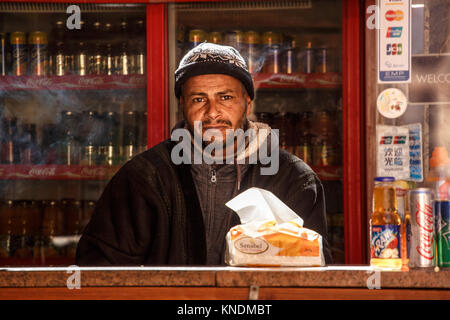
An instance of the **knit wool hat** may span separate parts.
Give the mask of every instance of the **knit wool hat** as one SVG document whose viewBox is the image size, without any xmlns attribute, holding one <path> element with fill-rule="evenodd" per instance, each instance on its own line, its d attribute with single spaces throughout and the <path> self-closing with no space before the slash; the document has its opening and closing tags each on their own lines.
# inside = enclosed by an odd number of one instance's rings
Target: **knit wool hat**
<svg viewBox="0 0 450 320">
<path fill-rule="evenodd" d="M 254 87 L 252 78 L 247 68 L 245 61 L 236 49 L 230 46 L 219 45 L 211 43 L 204 42 L 190 50 L 182 59 L 177 70 L 175 72 L 175 94 L 178 99 L 182 93 L 182 85 L 191 77 L 199 75 L 212 74 L 224 74 L 234 77 L 242 82 L 251 100 L 254 100 Z"/>
</svg>

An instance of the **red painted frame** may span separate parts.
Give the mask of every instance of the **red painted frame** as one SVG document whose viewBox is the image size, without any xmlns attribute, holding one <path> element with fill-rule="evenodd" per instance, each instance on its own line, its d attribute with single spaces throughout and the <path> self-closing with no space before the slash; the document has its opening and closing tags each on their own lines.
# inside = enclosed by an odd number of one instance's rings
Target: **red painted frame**
<svg viewBox="0 0 450 320">
<path fill-rule="evenodd" d="M 345 242 L 345 264 L 367 264 L 367 250 L 366 239 L 367 225 L 365 195 L 366 190 L 365 177 L 365 156 L 364 147 L 365 143 L 364 126 L 365 121 L 364 112 L 364 38 L 364 25 L 363 3 L 358 0 L 343 0 L 343 24 L 342 35 L 343 59 L 342 63 L 343 83 L 343 136 L 344 190 L 344 220 Z"/>
<path fill-rule="evenodd" d="M 168 61 L 167 28 L 167 8 L 165 4 L 151 4 L 147 6 L 147 103 L 147 110 L 148 114 L 147 121 L 147 146 L 149 148 L 161 142 L 168 137 L 169 126 L 168 111 L 168 103 L 169 99 L 168 90 Z"/>
</svg>

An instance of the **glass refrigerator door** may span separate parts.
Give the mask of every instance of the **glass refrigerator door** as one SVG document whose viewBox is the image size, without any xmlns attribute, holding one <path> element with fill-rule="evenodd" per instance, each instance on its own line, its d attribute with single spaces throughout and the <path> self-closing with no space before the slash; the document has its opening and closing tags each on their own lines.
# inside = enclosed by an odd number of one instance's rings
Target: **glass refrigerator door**
<svg viewBox="0 0 450 320">
<path fill-rule="evenodd" d="M 272 127 L 280 130 L 280 141 L 281 147 L 302 159 L 317 173 L 325 188 L 328 226 L 328 238 L 332 247 L 333 259 L 335 263 L 344 263 L 344 229 L 342 167 L 342 83 L 341 79 L 342 11 L 340 1 L 272 1 L 189 3 L 170 4 L 168 9 L 169 47 L 169 89 L 174 87 L 174 73 L 183 55 L 197 44 L 205 41 L 234 46 L 243 55 L 252 74 L 256 90 L 256 96 L 253 102 L 250 120 L 267 123 Z M 170 124 L 173 128 L 183 117 L 178 107 L 178 102 L 173 93 L 170 99 Z"/>
<path fill-rule="evenodd" d="M 52 3 L 0 3 L 0 16 L 1 57 L 0 66 L 0 123 L 1 153 L 0 176 L 0 265 L 38 265 L 73 264 L 76 245 L 99 197 L 109 179 L 125 161 L 146 148 L 146 5 L 94 4 L 80 4 L 69 8 L 70 4 Z"/>
</svg>

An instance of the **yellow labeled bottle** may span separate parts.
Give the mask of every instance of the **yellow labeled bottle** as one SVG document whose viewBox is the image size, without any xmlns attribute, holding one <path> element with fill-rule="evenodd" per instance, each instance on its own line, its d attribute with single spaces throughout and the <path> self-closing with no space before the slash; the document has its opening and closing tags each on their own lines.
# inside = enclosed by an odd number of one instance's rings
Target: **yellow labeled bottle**
<svg viewBox="0 0 450 320">
<path fill-rule="evenodd" d="M 397 211 L 396 192 L 394 184 L 395 179 L 392 177 L 376 177 L 373 193 L 373 209 L 370 221 L 370 231 L 371 239 L 370 250 L 371 254 L 370 265 L 376 269 L 389 270 L 401 270 L 402 266 L 401 251 L 401 219 Z"/>
</svg>

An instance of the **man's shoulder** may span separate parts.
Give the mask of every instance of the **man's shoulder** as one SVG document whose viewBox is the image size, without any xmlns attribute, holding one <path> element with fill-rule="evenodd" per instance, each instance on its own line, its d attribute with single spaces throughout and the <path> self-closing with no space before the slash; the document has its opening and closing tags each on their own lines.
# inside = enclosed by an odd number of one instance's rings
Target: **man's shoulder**
<svg viewBox="0 0 450 320">
<path fill-rule="evenodd" d="M 158 144 L 135 156 L 130 160 L 123 165 L 120 171 L 122 171 L 122 174 L 133 174 L 135 173 L 141 176 L 151 174 L 155 174 L 159 172 L 164 169 L 170 169 L 172 166 L 170 160 L 170 140 L 165 140 Z"/>
<path fill-rule="evenodd" d="M 316 175 L 312 168 L 302 160 L 296 156 L 280 148 L 279 155 L 279 171 L 290 171 L 297 174 L 306 175 L 310 175 L 314 176 Z"/>
</svg>

